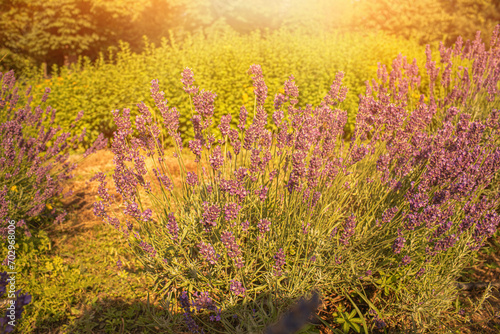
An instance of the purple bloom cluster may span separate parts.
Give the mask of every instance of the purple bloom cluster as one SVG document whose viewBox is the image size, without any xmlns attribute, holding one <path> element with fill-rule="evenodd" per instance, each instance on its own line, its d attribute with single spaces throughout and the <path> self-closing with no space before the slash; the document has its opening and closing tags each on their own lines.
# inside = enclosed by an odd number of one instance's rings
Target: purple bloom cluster
<svg viewBox="0 0 500 334">
<path fill-rule="evenodd" d="M 425 272 L 425 268 L 423 267 L 421 268 L 420 268 L 416 275 L 418 277 L 422 276 Z"/>
<path fill-rule="evenodd" d="M 250 224 L 251 223 L 247 220 L 241 223 L 242 229 L 245 232 L 247 232 L 249 228 Z"/>
<path fill-rule="evenodd" d="M 401 265 L 405 266 L 409 264 L 411 262 L 411 258 L 407 255 L 406 255 L 402 258 Z"/>
<path fill-rule="evenodd" d="M 199 249 L 201 254 L 207 262 L 213 265 L 216 264 L 217 260 L 218 260 L 219 256 L 220 255 L 216 254 L 215 250 L 211 244 L 210 243 L 206 244 L 202 242 L 197 245 Z"/>
<path fill-rule="evenodd" d="M 242 207 L 239 205 L 235 203 L 226 203 L 224 207 L 225 219 L 227 221 L 232 221 L 236 219 L 238 215 L 238 214 Z"/>
<path fill-rule="evenodd" d="M 405 237 L 399 236 L 394 242 L 392 246 L 392 248 L 395 254 L 399 254 L 404 246 L 404 245 L 406 241 Z"/>
<path fill-rule="evenodd" d="M 376 326 L 378 329 L 382 329 L 386 327 L 387 326 L 385 322 L 379 317 L 375 310 L 372 309 L 368 312 L 374 316 L 374 317 L 373 321 Z"/>
<path fill-rule="evenodd" d="M 235 295 L 244 296 L 245 294 L 246 289 L 244 288 L 242 283 L 238 281 L 234 280 L 231 280 L 230 289 Z"/>
<path fill-rule="evenodd" d="M 260 234 L 261 235 L 257 238 L 259 239 L 263 238 L 263 237 L 265 233 L 270 231 L 270 227 L 271 223 L 272 222 L 267 219 L 260 219 L 258 223 L 258 227 Z"/>
<path fill-rule="evenodd" d="M 231 117 L 232 119 L 231 114 L 229 114 L 221 117 L 220 125 L 218 127 L 223 137 L 229 135 L 230 129 Z"/>
<path fill-rule="evenodd" d="M 223 166 L 224 160 L 224 158 L 222 154 L 221 148 L 222 147 L 218 146 L 213 150 L 213 154 L 209 156 L 209 160 L 211 165 L 214 170 L 218 170 L 219 169 Z"/>
<path fill-rule="evenodd" d="M 345 221 L 344 225 L 344 229 L 342 234 L 340 238 L 340 242 L 345 246 L 349 246 L 349 239 L 353 236 L 355 232 L 356 222 L 356 218 L 352 213 L 351 216 Z"/>
<path fill-rule="evenodd" d="M 179 228 L 178 224 L 176 220 L 173 212 L 171 212 L 168 216 L 167 228 L 173 240 L 177 240 L 178 238 Z"/>
<path fill-rule="evenodd" d="M 286 264 L 285 255 L 282 248 L 281 247 L 275 255 L 274 254 L 275 263 L 273 267 L 275 275 L 279 277 L 280 276 L 284 273 L 283 272 L 282 270 L 284 265 Z"/>
<path fill-rule="evenodd" d="M 171 191 L 172 191 L 174 186 L 172 180 L 166 175 L 162 173 L 157 168 L 153 168 L 153 171 L 159 182 L 166 190 Z"/>
<path fill-rule="evenodd" d="M 141 241 L 139 245 L 143 250 L 146 253 L 151 257 L 155 257 L 156 255 L 156 251 L 153 246 L 143 241 Z"/>
<path fill-rule="evenodd" d="M 187 172 L 186 179 L 186 183 L 189 185 L 193 187 L 199 184 L 199 180 L 197 174 L 193 172 Z"/>
<path fill-rule="evenodd" d="M 6 312 L 4 316 L 0 318 L 0 331 L 3 333 L 10 333 L 14 331 L 15 327 L 8 323 L 14 320 L 14 324 L 18 324 L 22 317 L 22 313 L 25 306 L 32 302 L 32 296 L 27 293 L 23 294 L 21 290 L 17 290 L 14 294 L 15 298 L 15 304 L 9 303 L 8 304 Z M 7 291 L 7 287 L 10 283 L 10 279 L 7 272 L 0 272 L 0 297 L 4 295 Z"/>
<path fill-rule="evenodd" d="M 230 196 L 235 196 L 241 204 L 249 193 L 249 192 L 245 187 L 243 180 L 244 176 L 241 175 L 244 171 L 246 176 L 246 169 L 241 170 L 241 167 L 239 170 L 234 172 L 236 179 L 227 180 L 223 178 L 219 181 L 219 188 L 222 192 L 229 193 Z"/>
<path fill-rule="evenodd" d="M 182 82 L 184 86 L 184 90 L 189 94 L 195 94 L 199 91 L 196 87 L 192 87 L 194 83 L 194 75 L 191 69 L 187 68 L 183 70 L 181 82 Z"/>
<path fill-rule="evenodd" d="M 184 318 L 186 325 L 188 329 L 191 333 L 204 333 L 203 329 L 200 329 L 200 328 L 192 316 L 193 312 L 191 309 L 191 302 L 188 293 L 189 292 L 183 291 L 179 297 L 179 302 L 181 306 L 184 311 Z"/>
<path fill-rule="evenodd" d="M 202 223 L 205 228 L 206 229 L 210 229 L 211 227 L 215 227 L 217 224 L 217 220 L 221 211 L 218 205 L 212 203 L 204 202 L 203 205 L 203 214 Z"/>
<path fill-rule="evenodd" d="M 69 132 L 61 132 L 61 127 L 55 127 L 56 110 L 48 106 L 45 111 L 39 105 L 32 109 L 33 98 L 30 86 L 26 92 L 26 102 L 24 106 L 19 106 L 20 97 L 13 70 L 0 74 L 0 112 L 1 116 L 0 133 L 0 169 L 3 173 L 1 178 L 3 187 L 0 188 L 0 232 L 3 238 L 4 223 L 15 217 L 22 217 L 27 224 L 36 222 L 34 218 L 41 215 L 46 209 L 46 204 L 53 203 L 58 200 L 63 192 L 63 183 L 73 177 L 72 171 L 77 167 L 77 163 L 71 163 L 67 161 L 70 149 L 76 149 L 85 136 L 84 131 L 79 135 L 73 135 Z M 94 143 L 90 143 L 90 148 L 83 153 L 85 157 L 103 148 L 108 144 L 101 134 Z M 43 216 L 52 218 L 57 214 L 56 222 L 62 222 L 65 215 L 58 209 L 49 211 Z M 82 111 L 77 114 L 75 119 L 70 126 L 72 130 L 84 115 Z M 46 88 L 41 102 L 46 103 L 50 89 Z M 30 234 L 26 228 L 25 234 Z M 20 193 L 24 195 L 19 199 Z"/>
<path fill-rule="evenodd" d="M 404 227 L 408 230 L 415 230 L 424 224 L 426 229 L 434 229 L 429 240 L 433 254 L 447 250 L 457 242 L 462 234 L 471 229 L 475 241 L 470 245 L 472 249 L 479 246 L 484 238 L 491 236 L 498 225 L 498 220 L 491 217 L 484 219 L 487 214 L 493 214 L 498 196 L 490 196 L 488 203 L 483 203 L 480 210 L 468 210 L 456 227 L 452 222 L 457 215 L 452 207 L 444 207 L 450 201 L 464 205 L 480 187 L 487 186 L 492 182 L 492 177 L 500 168 L 500 150 L 486 139 L 499 136 L 498 112 L 480 105 L 483 95 L 489 103 L 498 98 L 500 73 L 496 67 L 499 61 L 498 45 L 494 44 L 487 51 L 478 34 L 475 40 L 467 43 L 465 49 L 460 38 L 450 49 L 441 45 L 439 49 L 443 72 L 432 59 L 430 47 L 426 49 L 427 60 L 425 68 L 429 77 L 430 97 L 427 104 L 423 96 L 418 101 L 412 101 L 416 106 L 413 110 L 409 110 L 412 94 L 422 83 L 415 59 L 411 64 L 401 55 L 395 59 L 390 74 L 382 64 L 378 72 L 379 82 L 367 83 L 366 95 L 361 97 L 354 136 L 365 140 L 370 137 L 375 141 L 386 142 L 388 153 L 379 157 L 377 167 L 385 184 L 392 186 L 412 173 L 425 167 L 418 186 L 412 184 L 405 196 L 410 210 L 405 214 Z M 393 250 L 398 254 L 404 244 L 404 238 L 400 235 L 393 245 Z M 469 67 L 456 66 L 452 63 L 465 59 L 472 60 Z M 437 81 L 445 88 L 445 94 L 434 94 Z M 468 106 L 484 111 L 472 114 Z M 458 68 L 457 73 L 452 75 L 452 67 Z"/>
<path fill-rule="evenodd" d="M 228 254 L 228 256 L 234 259 L 236 267 L 239 268 L 243 268 L 244 266 L 244 261 L 242 257 L 241 256 L 241 251 L 239 248 L 238 244 L 236 243 L 235 238 L 232 232 L 226 232 L 228 231 L 221 233 L 221 240 L 227 250 Z"/>
<path fill-rule="evenodd" d="M 191 95 L 196 113 L 191 119 L 194 127 L 194 140 L 189 141 L 189 149 L 200 159 L 205 148 L 212 173 L 203 170 L 207 193 L 202 188 L 200 196 L 203 200 L 201 223 L 211 240 L 216 240 L 218 235 L 230 258 L 234 260 L 237 268 L 243 268 L 242 250 L 235 237 L 252 238 L 250 234 L 236 235 L 237 231 L 222 230 L 218 220 L 223 211 L 225 221 L 235 224 L 246 199 L 275 203 L 285 212 L 284 194 L 292 199 L 287 203 L 300 203 L 300 197 L 307 206 L 306 212 L 314 214 L 325 188 L 340 184 L 338 191 L 350 193 L 358 187 L 357 177 L 347 179 L 354 164 L 365 161 L 381 144 L 388 152 L 377 159 L 378 178 L 367 178 L 363 185 L 379 180 L 389 193 L 404 193 L 398 206 L 391 205 L 379 216 L 380 224 L 392 229 L 397 213 L 402 222 L 392 246 L 393 253 L 402 255 L 401 266 L 420 267 L 419 256 L 401 254 L 408 237 L 416 235 L 428 236 L 427 255 L 434 255 L 453 247 L 464 233 L 474 238 L 470 248 L 478 247 L 484 239 L 494 233 L 500 221 L 493 209 L 500 196 L 490 199 L 473 196 L 479 189 L 489 185 L 500 167 L 500 150 L 487 138 L 496 138 L 500 132 L 499 112 L 495 112 L 484 122 L 482 115 L 468 115 L 469 107 L 483 95 L 496 99 L 500 74 L 498 70 L 499 48 L 487 51 L 477 41 L 463 50 L 457 46 L 452 50 L 441 45 L 440 50 L 444 71 L 438 68 L 428 49 L 425 69 L 429 77 L 429 99 L 414 97 L 422 82 L 416 62 L 409 62 L 401 55 L 395 59 L 389 73 L 385 65 L 379 65 L 378 81 L 368 82 L 365 96 L 361 96 L 356 126 L 350 144 L 340 140 L 347 121 L 347 113 L 334 108 L 346 98 L 347 89 L 342 87 L 343 73 L 339 72 L 320 106 L 297 108 L 299 92 L 292 75 L 285 83 L 284 94 L 275 95 L 272 119 L 277 129 L 274 133 L 266 129 L 268 113 L 264 108 L 267 92 L 261 67 L 254 65 L 250 67 L 256 99 L 256 110 L 251 124 L 247 127 L 248 113 L 244 106 L 240 110 L 238 130 L 231 129 L 231 115 L 223 116 L 218 127 L 223 139 L 218 141 L 211 131 L 215 94 L 194 87 L 192 70 L 183 70 L 182 81 L 185 91 Z M 137 187 L 146 186 L 144 157 L 138 152 L 155 150 L 158 130 L 151 123 L 151 115 L 144 105 L 139 105 L 141 115 L 137 119 L 138 138 L 128 139 L 132 134 L 127 111 L 121 116 L 115 113 L 118 128 L 113 145 L 116 169 L 114 178 L 120 193 L 128 205 L 126 210 L 139 221 L 151 219 L 150 212 L 138 210 Z M 173 109 L 168 110 L 157 84 L 153 82 L 152 95 L 162 113 L 167 130 L 175 139 L 178 134 L 178 113 Z M 345 246 L 350 246 L 358 224 L 354 212 L 343 224 L 339 242 Z M 219 257 L 211 244 L 200 242 L 198 246 L 200 255 L 210 264 L 216 264 Z M 284 251 L 281 247 L 274 257 L 273 269 L 276 276 L 282 275 L 286 264 Z M 198 293 L 193 304 L 198 311 L 213 304 L 207 293 Z M 470 68 L 458 67 L 458 76 L 453 77 L 453 60 L 458 56 L 472 60 Z M 257 241 L 270 231 L 271 220 L 262 219 L 257 222 Z M 230 291 L 238 296 L 244 296 L 246 291 L 241 282 L 231 279 Z M 168 225 L 169 232 L 176 240 L 179 230 L 172 213 Z M 192 187 L 199 184 L 198 175 L 188 171 L 185 182 Z M 264 176 L 269 172 L 269 180 L 273 181 L 279 171 L 283 171 L 285 180 L 267 184 Z M 105 218 L 107 206 L 102 202 L 95 206 L 95 213 Z M 227 169 L 241 159 L 250 165 L 232 171 Z M 284 166 L 277 166 L 272 153 L 275 148 L 280 162 L 285 161 Z M 250 221 L 246 220 L 240 224 L 244 232 L 249 231 Z M 439 82 L 446 93 L 435 94 Z M 379 327 L 386 324 L 376 316 L 374 320 Z M 182 303 L 190 307 L 189 299 L 184 294 Z M 343 259 L 337 254 L 334 262 L 340 265 Z M 332 152 L 342 152 L 342 157 L 332 157 Z M 310 225 L 302 225 L 303 232 L 308 233 Z M 351 209 L 355 210 L 357 204 L 353 198 Z M 316 253 L 307 253 L 315 262 Z M 0 199 L 0 211 L 4 207 L 2 195 Z M 151 252 L 147 245 L 143 242 L 140 246 Z M 463 220 L 454 224 L 463 212 Z M 337 226 L 329 237 L 336 236 Z M 425 273 L 422 267 L 416 276 Z M 238 156 L 242 147 L 247 151 Z M 161 179 L 159 169 L 155 173 Z M 186 310 L 188 320 L 191 312 Z"/>
<path fill-rule="evenodd" d="M 193 300 L 192 306 L 196 308 L 197 312 L 199 312 L 203 310 L 206 310 L 211 311 L 215 313 L 215 315 L 210 315 L 210 320 L 213 321 L 220 321 L 221 319 L 221 309 L 216 307 L 216 306 L 212 298 L 211 299 L 208 292 L 193 292 L 194 302 Z"/>
<path fill-rule="evenodd" d="M 266 186 L 261 186 L 259 190 L 258 188 L 255 192 L 255 194 L 259 196 L 260 201 L 263 202 L 265 201 L 267 197 L 268 187 Z"/>
</svg>

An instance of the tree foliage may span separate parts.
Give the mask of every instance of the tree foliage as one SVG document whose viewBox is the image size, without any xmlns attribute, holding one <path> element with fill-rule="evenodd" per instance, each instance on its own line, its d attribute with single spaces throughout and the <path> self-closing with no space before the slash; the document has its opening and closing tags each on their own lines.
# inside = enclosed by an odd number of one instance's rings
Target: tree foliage
<svg viewBox="0 0 500 334">
<path fill-rule="evenodd" d="M 143 32 L 137 28 L 137 21 L 156 9 L 151 6 L 156 0 L 139 1 L 131 0 L 4 0 L 0 5 L 0 55 L 8 54 L 3 63 L 4 67 L 21 68 L 19 61 L 38 65 L 44 62 L 50 65 L 55 64 L 62 65 L 65 59 L 82 55 L 94 58 L 108 47 L 113 45 L 117 45 L 119 40 L 128 41 L 133 47 L 140 46 Z M 162 8 L 164 12 L 170 13 L 169 6 Z"/>
<path fill-rule="evenodd" d="M 410 38 L 416 39 L 421 45 L 443 40 L 446 45 L 451 45 L 459 35 L 466 39 L 473 39 L 475 34 L 478 30 L 489 33 L 493 30 L 495 25 L 500 23 L 500 2 L 488 0 L 422 0 L 413 2 L 405 0 L 360 0 L 354 2 L 352 28 L 371 29 L 382 30 L 389 33 L 409 39 Z"/>
<path fill-rule="evenodd" d="M 246 33 L 259 29 L 275 30 L 284 26 L 291 30 L 307 28 L 312 31 L 323 30 L 381 30 L 397 36 L 416 40 L 422 44 L 443 40 L 449 45 L 459 34 L 466 38 L 473 38 L 477 30 L 491 32 L 496 24 L 500 22 L 500 2 L 488 0 L 422 0 L 415 2 L 404 0 L 233 0 L 0 0 L 0 59 L 7 54 L 0 64 L 0 68 L 26 69 L 29 65 L 39 65 L 46 62 L 49 68 L 54 64 L 62 65 L 66 62 L 75 62 L 78 56 L 87 56 L 94 60 L 98 58 L 100 52 L 106 52 L 109 47 L 116 48 L 120 40 L 127 42 L 132 52 L 140 52 L 144 47 L 143 36 L 147 36 L 149 41 L 157 44 L 172 31 L 181 38 L 195 31 L 209 32 L 221 26 L 227 25 L 239 33 Z"/>
</svg>

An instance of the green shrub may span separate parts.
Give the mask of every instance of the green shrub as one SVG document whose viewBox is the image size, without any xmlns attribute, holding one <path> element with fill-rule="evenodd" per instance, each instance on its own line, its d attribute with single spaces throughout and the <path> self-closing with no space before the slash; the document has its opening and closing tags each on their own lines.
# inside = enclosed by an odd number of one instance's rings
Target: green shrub
<svg viewBox="0 0 500 334">
<path fill-rule="evenodd" d="M 109 139 L 115 129 L 110 110 L 129 107 L 133 117 L 139 113 L 135 105 L 143 100 L 149 107 L 153 105 L 147 86 L 153 77 L 158 78 L 169 99 L 169 104 L 183 111 L 190 110 L 189 100 L 182 93 L 182 88 L 179 82 L 181 68 L 188 67 L 193 68 L 202 87 L 217 92 L 215 103 L 215 119 L 219 120 L 223 114 L 230 113 L 235 117 L 242 104 L 251 110 L 254 104 L 252 84 L 244 74 L 252 63 L 261 63 L 271 92 L 278 92 L 286 77 L 282 73 L 293 73 L 304 97 L 299 100 L 299 107 L 318 104 L 329 89 L 337 71 L 345 71 L 344 81 L 350 88 L 344 106 L 348 112 L 349 124 L 353 127 L 359 94 L 364 93 L 366 80 L 376 75 L 378 61 L 389 66 L 393 58 L 400 52 L 418 59 L 419 66 L 426 60 L 414 43 L 379 34 L 329 33 L 319 31 L 312 33 L 300 30 L 293 32 L 284 29 L 274 32 L 254 32 L 248 35 L 240 35 L 230 30 L 217 31 L 206 36 L 198 35 L 186 38 L 184 42 L 177 42 L 173 35 L 159 47 L 148 45 L 142 54 L 131 53 L 126 44 L 121 44 L 119 53 L 110 53 L 106 59 L 103 54 L 99 60 L 92 64 L 87 60 L 80 59 L 79 63 L 69 68 L 53 68 L 59 76 L 46 79 L 35 75 L 30 82 L 35 86 L 35 99 L 41 94 L 41 88 L 48 85 L 52 90 L 52 104 L 55 109 L 63 111 L 58 113 L 56 122 L 64 128 L 68 127 L 74 114 L 84 109 L 85 114 L 80 125 L 74 129 L 79 132 L 85 126 L 89 135 L 86 146 L 102 132 Z M 180 116 L 180 129 L 184 144 L 193 137 L 189 111 Z M 272 109 L 272 98 L 266 102 L 266 110 Z"/>
</svg>

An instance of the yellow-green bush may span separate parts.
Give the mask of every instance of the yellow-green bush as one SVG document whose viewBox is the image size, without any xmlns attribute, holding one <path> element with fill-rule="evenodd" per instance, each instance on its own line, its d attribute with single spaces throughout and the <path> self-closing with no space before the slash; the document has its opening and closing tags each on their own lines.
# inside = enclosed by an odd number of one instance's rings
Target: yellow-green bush
<svg viewBox="0 0 500 334">
<path fill-rule="evenodd" d="M 274 95 L 279 92 L 288 75 L 294 74 L 302 97 L 298 106 L 303 107 L 307 104 L 317 105 L 328 91 L 337 71 L 345 71 L 344 83 L 350 89 L 342 108 L 348 110 L 350 124 L 354 124 L 358 95 L 365 92 L 365 81 L 376 76 L 378 62 L 389 66 L 398 54 L 402 53 L 410 59 L 416 58 L 421 69 L 425 61 L 424 50 L 415 43 L 380 34 L 336 33 L 279 30 L 274 32 L 256 32 L 246 35 L 240 35 L 227 29 L 208 34 L 191 36 L 179 43 L 172 34 L 161 46 L 147 45 L 144 52 L 140 54 L 131 53 L 126 44 L 121 44 L 119 53 L 103 56 L 94 63 L 82 59 L 70 68 L 53 69 L 59 74 L 49 79 L 34 76 L 28 81 L 35 86 L 35 94 L 41 94 L 44 87 L 51 87 L 50 104 L 59 111 L 55 122 L 66 129 L 79 110 L 85 111 L 81 126 L 87 127 L 90 142 L 101 132 L 111 138 L 113 130 L 111 110 L 116 109 L 131 108 L 133 116 L 137 111 L 136 104 L 142 101 L 151 106 L 153 102 L 147 88 L 152 79 L 158 78 L 162 87 L 167 87 L 165 93 L 170 107 L 176 106 L 181 114 L 181 130 L 184 142 L 193 135 L 188 131 L 191 117 L 189 99 L 182 89 L 180 74 L 185 67 L 191 67 L 196 75 L 196 83 L 210 90 L 217 92 L 215 118 L 219 120 L 222 114 L 231 113 L 236 116 L 242 104 L 252 111 L 254 102 L 253 89 L 247 70 L 253 64 L 261 64 L 268 87 L 267 111 L 272 113 Z"/>
</svg>

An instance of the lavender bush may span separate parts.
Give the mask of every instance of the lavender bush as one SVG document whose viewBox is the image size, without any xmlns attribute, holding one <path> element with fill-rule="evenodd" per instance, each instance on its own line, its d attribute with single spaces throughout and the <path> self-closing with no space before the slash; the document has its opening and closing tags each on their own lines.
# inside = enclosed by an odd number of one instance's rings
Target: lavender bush
<svg viewBox="0 0 500 334">
<path fill-rule="evenodd" d="M 22 317 L 22 313 L 25 306 L 31 303 L 32 296 L 27 293 L 22 293 L 22 290 L 18 290 L 14 292 L 10 289 L 11 285 L 9 274 L 5 271 L 0 273 L 0 297 L 8 297 L 6 305 L 5 315 L 0 319 L 0 333 L 10 333 L 14 331 L 15 327 L 21 321 Z M 15 303 L 11 303 L 12 300 Z"/>
<path fill-rule="evenodd" d="M 63 182 L 71 178 L 71 173 L 78 164 L 67 162 L 70 150 L 76 148 L 85 136 L 85 131 L 79 135 L 70 138 L 70 132 L 62 132 L 60 127 L 55 128 L 54 121 L 56 111 L 48 105 L 45 110 L 39 105 L 32 110 L 31 86 L 26 91 L 26 105 L 17 108 L 20 98 L 13 70 L 6 73 L 0 73 L 0 235 L 5 239 L 7 231 L 6 226 L 10 220 L 15 220 L 18 227 L 23 227 L 27 237 L 31 236 L 28 226 L 38 227 L 45 221 L 63 222 L 66 213 L 57 202 L 62 196 Z M 106 146 L 107 142 L 100 136 L 84 154 L 85 157 Z M 46 103 L 50 89 L 46 88 L 41 103 Z M 83 117 L 83 111 L 77 115 L 72 127 Z"/>
<path fill-rule="evenodd" d="M 197 164 L 197 171 L 188 171 L 185 164 L 177 110 L 168 106 L 156 80 L 152 82 L 151 92 L 165 127 L 172 138 L 182 177 L 182 187 L 175 192 L 156 115 L 143 103 L 135 124 L 139 136 L 134 137 L 128 109 L 113 112 L 117 128 L 112 145 L 115 166 L 114 183 L 123 200 L 123 212 L 112 212 L 104 174 L 98 174 L 100 200 L 93 204 L 95 214 L 122 231 L 150 274 L 156 278 L 155 290 L 174 310 L 181 311 L 191 332 L 257 332 L 276 319 L 295 299 L 316 288 L 325 300 L 337 295 L 344 296 L 358 313 L 363 328 L 387 325 L 436 329 L 456 295 L 455 279 L 473 254 L 496 229 L 500 219 L 495 211 L 500 195 L 485 192 L 500 168 L 498 111 L 483 109 L 498 102 L 498 63 L 500 47 L 496 42 L 498 31 L 497 27 L 491 49 L 487 52 L 477 40 L 463 48 L 460 40 L 451 48 L 441 48 L 444 70 L 437 69 L 429 54 L 427 65 L 429 97 L 414 98 L 423 79 L 417 65 L 399 55 L 389 74 L 383 66 L 379 67 L 379 80 L 367 85 L 366 96 L 361 96 L 354 137 L 347 143 L 341 139 L 348 115 L 340 108 L 348 90 L 342 85 L 343 73 L 339 72 L 323 102 L 317 107 L 296 108 L 299 92 L 292 75 L 284 84 L 284 94 L 275 94 L 272 118 L 276 130 L 271 130 L 264 104 L 268 93 L 261 68 L 257 65 L 250 66 L 255 95 L 252 123 L 247 121 L 248 111 L 242 106 L 237 122 L 229 115 L 223 116 L 216 132 L 212 128 L 215 94 L 194 86 L 194 76 L 190 69 L 183 70 L 182 81 L 193 105 L 192 122 L 196 138 L 188 143 Z M 456 59 L 471 63 L 473 76 L 465 78 L 466 68 L 453 68 Z M 444 86 L 444 92 L 436 93 L 437 84 Z M 357 293 L 357 303 L 352 299 L 349 291 Z M 385 298 L 376 297 L 378 291 L 385 291 Z M 145 196 L 152 206 L 145 207 Z"/>
</svg>

